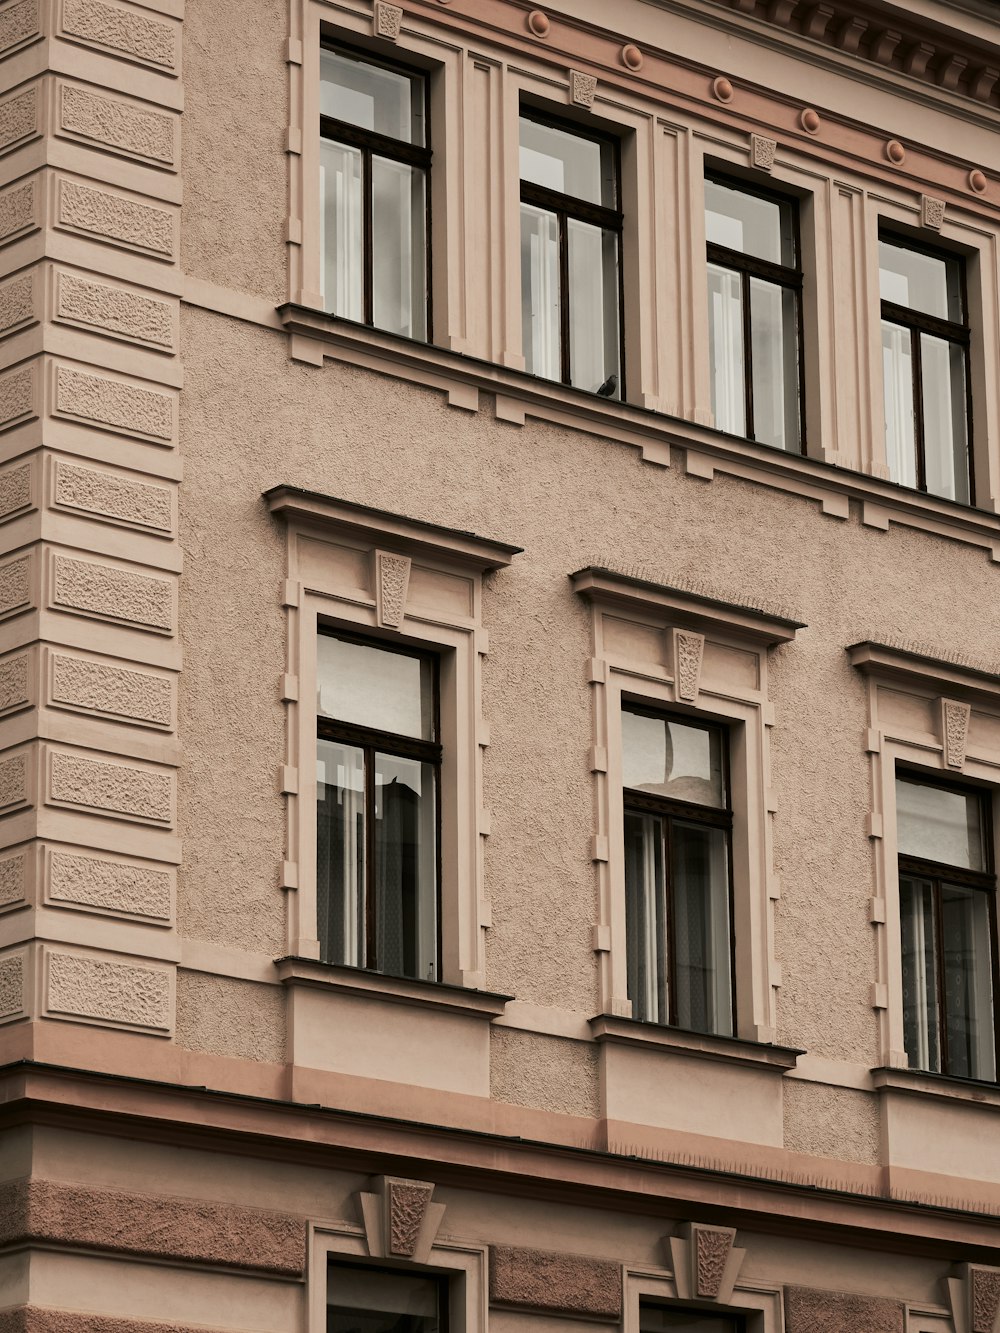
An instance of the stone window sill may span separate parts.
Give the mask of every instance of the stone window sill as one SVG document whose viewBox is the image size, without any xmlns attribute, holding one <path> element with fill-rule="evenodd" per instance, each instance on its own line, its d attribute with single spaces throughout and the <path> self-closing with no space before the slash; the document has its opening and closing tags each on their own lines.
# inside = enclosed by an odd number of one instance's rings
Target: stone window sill
<svg viewBox="0 0 1000 1333">
<path fill-rule="evenodd" d="M 915 1095 L 1000 1107 L 1000 1084 L 911 1069 L 880 1067 L 871 1070 L 873 1083 L 876 1090 L 887 1089 Z"/>
<path fill-rule="evenodd" d="M 321 962 L 317 960 L 299 957 L 285 957 L 275 960 L 279 980 L 286 985 L 298 985 L 355 996 L 381 998 L 387 1002 L 481 1018 L 489 1021 L 503 1013 L 510 996 L 448 984 L 391 976 L 368 970 Z"/>
<path fill-rule="evenodd" d="M 988 549 L 1000 563 L 1000 515 L 932 496 L 821 458 L 786 453 L 647 407 L 610 400 L 469 355 L 387 333 L 289 302 L 276 309 L 283 328 L 291 335 L 291 357 L 319 366 L 327 357 L 444 392 L 451 406 L 472 412 L 480 410 L 480 393 L 494 394 L 497 419 L 523 426 L 528 418 L 553 422 L 637 448 L 646 462 L 663 467 L 671 466 L 671 447 L 682 449 L 686 473 L 710 482 L 716 472 L 739 477 L 819 503 L 823 513 L 840 520 L 848 519 L 851 500 L 859 504 L 862 524 L 885 531 L 894 522 Z"/>
<path fill-rule="evenodd" d="M 608 1042 L 654 1049 L 659 1048 L 697 1058 L 752 1066 L 759 1069 L 770 1069 L 779 1075 L 794 1067 L 802 1050 L 741 1039 L 705 1034 L 609 1015 L 598 1015 L 590 1020 L 589 1026 L 594 1040 L 599 1043 Z"/>
</svg>

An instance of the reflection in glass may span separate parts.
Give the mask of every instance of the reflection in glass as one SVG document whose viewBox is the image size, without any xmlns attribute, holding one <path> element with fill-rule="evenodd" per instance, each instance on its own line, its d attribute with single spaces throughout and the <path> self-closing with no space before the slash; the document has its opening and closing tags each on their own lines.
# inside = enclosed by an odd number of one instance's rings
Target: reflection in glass
<svg viewBox="0 0 1000 1333">
<path fill-rule="evenodd" d="M 436 979 L 436 899 L 434 767 L 411 759 L 375 754 L 375 892 L 376 954 L 379 970 L 388 974 L 430 980 Z"/>
<path fill-rule="evenodd" d="M 521 208 L 521 271 L 523 340 L 526 368 L 530 373 L 554 380 L 561 379 L 559 242 L 559 225 L 556 215 L 522 201 Z"/>
<path fill-rule="evenodd" d="M 671 824 L 671 864 L 674 953 L 675 1020 L 681 1027 L 700 1032 L 732 1036 L 732 1003 L 730 953 L 729 880 L 726 837 L 723 830 L 672 819 Z"/>
<path fill-rule="evenodd" d="M 373 324 L 377 327 L 403 336 L 426 339 L 425 226 L 426 210 L 424 170 L 373 155 L 372 173 Z"/>
<path fill-rule="evenodd" d="M 619 328 L 618 323 L 618 240 L 614 233 L 569 217 L 566 222 L 568 251 L 570 320 L 570 383 L 594 392 L 614 373 L 618 373 Z"/>
<path fill-rule="evenodd" d="M 363 967 L 365 960 L 366 901 L 365 892 L 365 779 L 363 751 L 356 747 L 319 738 L 317 745 L 317 902 L 318 932 L 322 961 Z"/>
<path fill-rule="evenodd" d="M 992 990 L 988 901 L 984 892 L 944 883 L 941 890 L 941 944 L 948 1069 L 951 1075 L 991 1080 L 995 1078 L 995 1053 L 993 1047 Z"/>
<path fill-rule="evenodd" d="M 441 1284 L 438 1279 L 404 1272 L 388 1272 L 347 1265 L 331 1260 L 328 1266 L 326 1333 L 440 1333 L 442 1325 Z"/>
<path fill-rule="evenodd" d="M 623 763 L 623 785 L 629 789 L 702 805 L 725 808 L 721 734 L 715 729 L 691 726 L 676 721 L 622 710 Z"/>
<path fill-rule="evenodd" d="M 979 871 L 985 869 L 984 846 L 980 800 L 974 793 L 912 781 L 900 776 L 896 780 L 897 834 L 899 853 L 947 865 Z"/>
<path fill-rule="evenodd" d="M 324 116 L 340 120 L 364 130 L 371 131 L 412 144 L 423 146 L 425 141 L 424 118 L 424 82 L 421 77 L 393 70 L 323 48 L 321 57 L 320 113 Z"/>
<path fill-rule="evenodd" d="M 769 199 L 707 178 L 705 182 L 706 230 L 708 242 L 786 267 L 794 267 L 796 263 L 794 228 L 794 206 L 791 202 Z"/>
<path fill-rule="evenodd" d="M 880 277 L 880 294 L 882 300 L 949 321 L 961 322 L 964 316 L 961 297 L 960 260 L 931 255 L 880 238 L 879 245 Z"/>
<path fill-rule="evenodd" d="M 522 116 L 520 120 L 520 180 L 591 203 L 613 208 L 617 206 L 613 146 L 609 143 L 593 140 L 549 124 L 545 124 Z"/>
<path fill-rule="evenodd" d="M 793 290 L 751 276 L 749 280 L 750 296 L 750 341 L 752 353 L 753 425 L 754 440 L 777 448 L 797 449 L 799 440 L 798 334 L 796 297 Z"/>
<path fill-rule="evenodd" d="M 719 430 L 738 435 L 746 435 L 746 415 L 743 347 L 743 322 L 740 274 L 709 263 L 708 269 L 709 326 L 711 389 L 712 407 L 716 426 Z"/>
<path fill-rule="evenodd" d="M 325 309 L 346 319 L 363 320 L 362 257 L 363 236 L 362 213 L 362 156 L 359 150 L 323 139 L 320 146 L 321 200 L 321 251 L 324 257 L 323 275 L 324 285 L 323 297 Z"/>
<path fill-rule="evenodd" d="M 433 667 L 428 659 L 381 649 L 370 643 L 359 643 L 322 633 L 318 639 L 317 684 L 317 711 L 321 716 L 398 735 L 429 740 L 434 739 L 433 691 Z"/>
<path fill-rule="evenodd" d="M 638 1020 L 666 1024 L 670 1021 L 667 973 L 668 965 L 667 889 L 664 876 L 664 841 L 666 821 L 658 816 L 625 811 L 625 861 L 628 992 L 632 1005 L 632 1016 Z"/>
<path fill-rule="evenodd" d="M 941 1056 L 938 1040 L 938 1016 L 937 973 L 934 938 L 933 885 L 928 881 L 900 876 L 900 887 L 904 1038 L 910 1067 L 941 1072 Z"/>
<path fill-rule="evenodd" d="M 885 409 L 886 455 L 890 478 L 903 485 L 917 486 L 917 464 L 914 407 L 911 332 L 907 329 L 883 320 L 881 324 L 883 355 L 883 378 Z"/>
<path fill-rule="evenodd" d="M 922 403 L 926 490 L 932 494 L 969 503 L 969 465 L 967 432 L 965 351 L 961 345 L 921 332 L 921 361 Z"/>
</svg>

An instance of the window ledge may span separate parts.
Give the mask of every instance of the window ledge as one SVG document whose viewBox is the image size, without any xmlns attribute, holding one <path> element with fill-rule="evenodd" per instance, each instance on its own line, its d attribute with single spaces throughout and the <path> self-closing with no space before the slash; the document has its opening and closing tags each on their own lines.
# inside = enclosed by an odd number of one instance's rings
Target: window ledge
<svg viewBox="0 0 1000 1333">
<path fill-rule="evenodd" d="M 878 1067 L 871 1070 L 873 1083 L 876 1090 L 890 1089 L 905 1093 L 1000 1107 L 1000 1087 L 997 1083 L 963 1078 L 912 1069 Z"/>
<path fill-rule="evenodd" d="M 276 309 L 282 326 L 292 337 L 292 357 L 319 366 L 327 357 L 444 392 L 453 407 L 478 412 L 480 391 L 496 396 L 496 417 L 519 426 L 529 418 L 552 422 L 640 449 L 644 462 L 670 467 L 672 446 L 684 450 L 686 471 L 709 482 L 717 470 L 819 503 L 823 513 L 840 521 L 849 518 L 849 500 L 860 503 L 862 524 L 884 530 L 897 523 L 984 548 L 1000 563 L 1000 514 L 926 494 L 824 459 L 783 452 L 652 408 L 614 401 L 459 352 L 393 335 L 298 304 L 286 303 Z"/>
<path fill-rule="evenodd" d="M 285 957 L 275 960 L 279 980 L 286 985 L 296 985 L 356 996 L 381 998 L 387 1002 L 483 1018 L 489 1020 L 502 1014 L 511 996 L 442 983 L 395 977 L 368 970 L 321 962 L 317 960 L 299 957 Z"/>
<path fill-rule="evenodd" d="M 771 1069 L 780 1074 L 794 1067 L 802 1050 L 735 1038 L 705 1034 L 611 1015 L 597 1015 L 588 1022 L 595 1042 L 667 1049 L 697 1058 L 748 1065 L 761 1069 Z"/>
</svg>

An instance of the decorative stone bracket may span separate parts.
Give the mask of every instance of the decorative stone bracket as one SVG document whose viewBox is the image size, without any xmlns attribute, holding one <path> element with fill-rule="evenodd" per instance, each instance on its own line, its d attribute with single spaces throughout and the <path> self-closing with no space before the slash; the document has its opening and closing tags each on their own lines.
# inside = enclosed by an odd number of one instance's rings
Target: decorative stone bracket
<svg viewBox="0 0 1000 1333">
<path fill-rule="evenodd" d="M 673 1268 L 678 1297 L 684 1300 L 706 1300 L 726 1304 L 731 1301 L 733 1291 L 746 1251 L 734 1246 L 736 1232 L 734 1228 L 711 1227 L 695 1223 L 683 1223 L 676 1235 L 665 1238 L 669 1259 Z"/>
<path fill-rule="evenodd" d="M 434 1188 L 431 1183 L 400 1178 L 381 1176 L 371 1179 L 371 1191 L 360 1193 L 358 1197 L 371 1257 L 399 1258 L 421 1263 L 427 1263 L 445 1211 L 445 1205 L 431 1202 Z"/>
<path fill-rule="evenodd" d="M 1000 1270 L 972 1264 L 960 1264 L 953 1269 L 953 1275 L 946 1280 L 947 1289 L 955 1326 L 955 1333 L 1000 1333 Z"/>
</svg>

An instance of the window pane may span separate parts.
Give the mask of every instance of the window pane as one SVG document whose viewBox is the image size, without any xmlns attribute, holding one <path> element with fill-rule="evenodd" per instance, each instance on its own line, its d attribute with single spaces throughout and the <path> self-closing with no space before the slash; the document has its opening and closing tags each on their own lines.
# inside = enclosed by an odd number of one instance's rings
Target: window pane
<svg viewBox="0 0 1000 1333">
<path fill-rule="evenodd" d="M 716 426 L 719 430 L 738 435 L 746 435 L 743 323 L 741 283 L 739 274 L 712 264 L 708 266 L 710 366 L 712 405 Z"/>
<path fill-rule="evenodd" d="M 527 204 L 521 203 L 521 268 L 523 345 L 527 371 L 556 381 L 561 379 L 559 247 L 559 223 L 555 215 Z"/>
<path fill-rule="evenodd" d="M 364 317 L 362 280 L 363 266 L 362 181 L 362 156 L 359 150 L 321 138 L 320 147 L 321 202 L 321 251 L 323 255 L 324 305 L 326 310 L 345 318 L 361 321 Z"/>
<path fill-rule="evenodd" d="M 744 1325 L 736 1318 L 654 1306 L 641 1306 L 640 1311 L 640 1333 L 740 1333 Z"/>
<path fill-rule="evenodd" d="M 969 503 L 969 467 L 967 426 L 965 352 L 960 345 L 923 333 L 921 337 L 921 367 L 923 424 L 926 490 L 932 494 Z"/>
<path fill-rule="evenodd" d="M 613 233 L 568 217 L 567 227 L 570 311 L 570 356 L 571 384 L 593 392 L 604 386 L 611 374 L 618 375 L 618 240 Z M 619 397 L 617 386 L 606 397 Z"/>
<path fill-rule="evenodd" d="M 900 889 L 903 1007 L 905 1047 L 910 1067 L 936 1072 L 941 1072 L 941 1055 L 939 1041 L 936 950 L 933 896 L 933 887 L 930 881 L 900 876 Z"/>
<path fill-rule="evenodd" d="M 788 267 L 796 266 L 794 238 L 794 203 L 772 200 L 711 180 L 705 180 L 706 232 L 708 242 Z"/>
<path fill-rule="evenodd" d="M 373 322 L 376 327 L 411 338 L 426 339 L 426 290 L 425 271 L 426 253 L 425 226 L 426 218 L 425 175 L 424 170 L 374 156 L 372 160 L 372 242 Z"/>
<path fill-rule="evenodd" d="M 355 966 L 364 966 L 365 922 L 365 789 L 363 751 L 354 747 L 321 739 L 317 743 L 317 901 L 318 933 L 322 961 Z"/>
<path fill-rule="evenodd" d="M 437 979 L 436 856 L 435 770 L 431 765 L 393 756 L 375 754 L 375 902 L 376 964 L 381 972 L 427 980 Z"/>
<path fill-rule="evenodd" d="M 974 794 L 911 781 L 899 776 L 896 781 L 897 831 L 899 853 L 958 867 L 976 870 L 985 869 L 983 836 L 980 799 Z"/>
<path fill-rule="evenodd" d="M 911 335 L 910 330 L 882 320 L 883 374 L 887 467 L 892 480 L 903 485 L 916 486 L 917 480 Z"/>
<path fill-rule="evenodd" d="M 671 824 L 671 907 L 673 918 L 674 960 L 673 986 L 676 1021 L 683 1028 L 722 1035 L 733 1035 L 729 897 L 728 840 L 724 830 L 673 820 Z"/>
<path fill-rule="evenodd" d="M 717 729 L 689 726 L 679 722 L 622 711 L 623 762 L 623 785 L 630 789 L 703 805 L 725 808 L 726 800 L 722 764 L 722 734 Z"/>
<path fill-rule="evenodd" d="M 322 716 L 403 736 L 434 740 L 433 669 L 429 660 L 321 634 L 318 641 L 317 682 L 317 711 Z"/>
<path fill-rule="evenodd" d="M 424 82 L 421 77 L 385 68 L 339 53 L 321 50 L 321 67 L 320 111 L 322 115 L 341 120 L 355 126 L 423 147 L 425 141 L 424 110 Z"/>
<path fill-rule="evenodd" d="M 944 1007 L 946 1031 L 947 1072 L 955 1076 L 991 1080 L 995 1078 L 995 1060 L 992 1005 L 992 964 L 990 938 L 989 904 L 986 892 L 945 884 L 941 888 L 942 951 L 944 978 Z"/>
<path fill-rule="evenodd" d="M 634 1019 L 668 1024 L 666 884 L 664 877 L 664 820 L 652 815 L 625 811 L 625 864 L 628 989 Z"/>
<path fill-rule="evenodd" d="M 753 410 L 753 435 L 755 440 L 775 447 L 797 451 L 799 447 L 799 397 L 797 297 L 793 290 L 751 277 L 749 282 L 752 362 Z"/>
<path fill-rule="evenodd" d="M 375 1271 L 331 1262 L 328 1267 L 327 1314 L 327 1333 L 439 1333 L 441 1326 L 440 1283 L 434 1279 L 402 1272 Z"/>
<path fill-rule="evenodd" d="M 960 323 L 963 318 L 960 275 L 961 269 L 960 260 L 933 256 L 881 239 L 879 244 L 881 300 L 889 302 L 944 319 Z"/>
<path fill-rule="evenodd" d="M 520 176 L 522 180 L 589 202 L 610 207 L 617 207 L 613 146 L 522 116 L 520 120 Z"/>
</svg>

